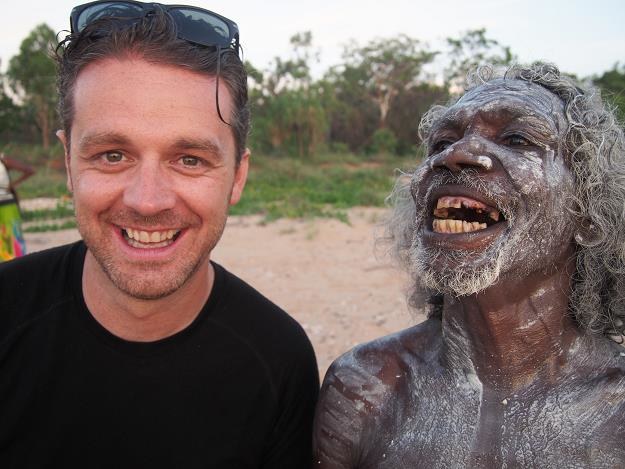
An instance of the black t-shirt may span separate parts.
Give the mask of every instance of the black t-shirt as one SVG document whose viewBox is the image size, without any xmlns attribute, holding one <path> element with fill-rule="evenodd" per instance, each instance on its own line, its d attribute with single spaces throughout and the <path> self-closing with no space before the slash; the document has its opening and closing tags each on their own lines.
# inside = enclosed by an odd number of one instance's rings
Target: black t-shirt
<svg viewBox="0 0 625 469">
<path fill-rule="evenodd" d="M 150 343 L 128 342 L 109 333 L 90 314 L 82 297 L 81 280 L 86 247 L 80 242 L 0 264 L 0 468 L 228 468 L 304 468 L 310 466 L 312 417 L 318 392 L 318 376 L 314 352 L 302 328 L 291 317 L 237 277 L 215 264 L 215 283 L 207 303 L 191 325 L 170 337 Z"/>
</svg>

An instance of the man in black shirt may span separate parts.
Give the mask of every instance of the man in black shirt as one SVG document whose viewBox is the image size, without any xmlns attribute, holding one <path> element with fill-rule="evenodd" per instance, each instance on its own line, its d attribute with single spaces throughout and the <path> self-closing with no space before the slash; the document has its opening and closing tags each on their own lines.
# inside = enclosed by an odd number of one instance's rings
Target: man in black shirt
<svg viewBox="0 0 625 469">
<path fill-rule="evenodd" d="M 64 129 L 57 133 L 64 145 L 69 189 L 73 192 L 77 223 L 84 241 L 25 257 L 0 266 L 0 467 L 301 468 L 310 464 L 311 423 L 319 385 L 314 354 L 304 331 L 293 319 L 242 281 L 210 261 L 210 254 L 223 232 L 229 206 L 238 202 L 246 180 L 250 152 L 244 147 L 249 125 L 245 71 L 239 58 L 238 27 L 231 21 L 209 11 L 193 7 L 106 1 L 77 6 L 71 13 L 72 32 L 58 47 L 60 113 Z"/>
</svg>

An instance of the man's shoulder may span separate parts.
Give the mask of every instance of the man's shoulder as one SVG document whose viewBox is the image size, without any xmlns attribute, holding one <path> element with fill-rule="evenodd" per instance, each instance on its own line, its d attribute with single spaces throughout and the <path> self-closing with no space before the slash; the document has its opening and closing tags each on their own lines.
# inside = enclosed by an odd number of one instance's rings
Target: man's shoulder
<svg viewBox="0 0 625 469">
<path fill-rule="evenodd" d="M 218 303 L 211 318 L 258 352 L 283 357 L 280 361 L 304 358 L 314 361 L 314 353 L 309 340 L 302 326 L 286 312 L 246 282 L 217 264 L 214 264 L 219 277 L 221 277 Z"/>
<path fill-rule="evenodd" d="M 436 319 L 429 319 L 417 325 L 357 346 L 335 360 L 329 369 L 324 380 L 324 391 L 333 386 L 347 395 L 354 395 L 366 391 L 368 404 L 375 407 L 380 406 L 389 392 L 400 386 L 420 371 L 420 364 L 429 363 L 439 350 L 440 344 L 440 321 Z"/>
<path fill-rule="evenodd" d="M 290 330 L 298 334 L 303 331 L 301 325 L 285 311 L 244 280 L 215 263 L 216 269 L 220 270 L 223 281 L 221 286 L 222 291 L 218 293 L 224 297 L 220 301 L 230 309 L 236 309 L 238 314 L 228 314 L 228 319 L 240 323 L 245 322 L 264 329 L 271 329 L 280 332 Z"/>
<path fill-rule="evenodd" d="M 379 436 L 374 433 L 378 427 L 375 420 L 386 415 L 391 415 L 394 408 L 402 407 L 399 395 L 405 395 L 413 377 L 421 370 L 421 363 L 428 362 L 440 346 L 440 320 L 429 319 L 423 323 L 358 346 L 341 356 L 332 364 L 325 377 L 315 418 L 314 437 L 317 458 L 321 461 L 330 461 L 338 467 L 356 467 L 365 448 L 361 442 L 377 440 Z"/>
<path fill-rule="evenodd" d="M 75 243 L 34 253 L 0 264 L 0 331 L 6 332 L 16 325 L 25 321 L 61 301 L 71 292 L 72 288 L 68 281 L 72 263 L 82 248 L 81 244 Z"/>
<path fill-rule="evenodd" d="M 55 247 L 29 254 L 0 264 L 0 278 L 3 281 L 0 286 L 3 286 L 6 282 L 10 283 L 12 279 L 21 278 L 32 278 L 34 275 L 43 277 L 57 273 L 60 266 L 68 261 L 70 256 L 81 248 L 83 242 L 74 243 Z"/>
</svg>

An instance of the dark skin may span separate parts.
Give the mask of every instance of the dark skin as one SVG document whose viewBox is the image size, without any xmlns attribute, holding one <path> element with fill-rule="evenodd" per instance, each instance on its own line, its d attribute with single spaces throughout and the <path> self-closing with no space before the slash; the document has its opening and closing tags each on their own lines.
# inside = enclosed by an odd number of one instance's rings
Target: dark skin
<svg viewBox="0 0 625 469">
<path fill-rule="evenodd" d="M 434 125 L 428 145 L 429 156 L 417 171 L 411 187 L 417 211 L 415 259 L 421 259 L 419 268 L 430 273 L 444 293 L 442 316 L 351 350 L 332 365 L 324 381 L 314 427 L 315 468 L 576 467 L 625 467 L 625 349 L 605 337 L 584 333 L 567 313 L 575 263 L 575 224 L 565 206 L 573 180 L 560 142 L 566 123 L 561 101 L 540 86 L 509 80 L 505 86 L 494 82 L 470 91 Z M 499 210 L 500 220 L 484 229 L 459 233 L 434 228 L 434 210 L 445 197 L 462 197 Z M 478 293 L 458 294 L 448 279 L 451 273 L 490 264 L 503 251 L 499 275 Z M 484 183 L 471 188 L 452 179 L 461 172 Z"/>
</svg>

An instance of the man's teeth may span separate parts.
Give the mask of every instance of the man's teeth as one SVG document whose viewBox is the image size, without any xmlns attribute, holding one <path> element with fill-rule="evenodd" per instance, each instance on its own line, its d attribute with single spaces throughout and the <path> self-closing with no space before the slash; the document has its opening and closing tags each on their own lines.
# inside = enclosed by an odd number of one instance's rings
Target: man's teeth
<svg viewBox="0 0 625 469">
<path fill-rule="evenodd" d="M 500 221 L 500 212 L 494 208 L 490 207 L 479 201 L 466 197 L 461 197 L 445 196 L 438 199 L 433 214 L 436 218 L 433 221 L 432 228 L 434 232 L 441 233 L 467 233 L 486 229 L 489 224 Z M 472 221 L 464 220 L 463 218 L 473 219 Z"/>
<path fill-rule="evenodd" d="M 134 247 L 143 248 L 153 248 L 166 246 L 172 242 L 174 237 L 180 230 L 155 231 L 151 232 L 126 228 L 124 230 L 129 244 Z"/>
<path fill-rule="evenodd" d="M 444 219 L 435 219 L 433 222 L 433 231 L 439 233 L 467 233 L 480 230 L 487 228 L 487 223 L 467 222 L 462 220 Z"/>
<path fill-rule="evenodd" d="M 447 214 L 446 208 L 452 208 L 461 209 L 459 208 L 474 209 L 479 215 L 483 212 L 487 212 L 489 217 L 495 221 L 499 221 L 500 215 L 499 211 L 488 206 L 476 200 L 464 197 L 454 197 L 446 196 L 438 199 L 436 209 L 434 210 L 434 214 L 443 218 L 445 218 Z"/>
</svg>

